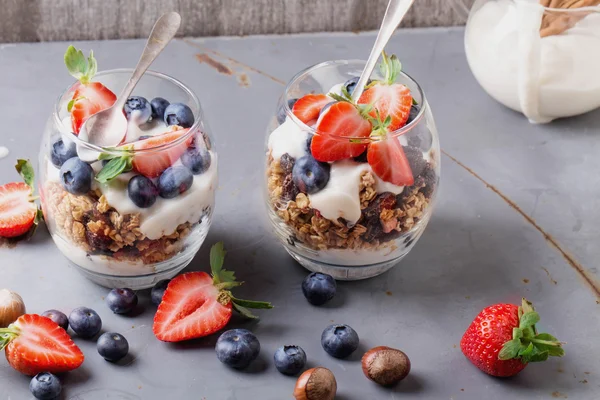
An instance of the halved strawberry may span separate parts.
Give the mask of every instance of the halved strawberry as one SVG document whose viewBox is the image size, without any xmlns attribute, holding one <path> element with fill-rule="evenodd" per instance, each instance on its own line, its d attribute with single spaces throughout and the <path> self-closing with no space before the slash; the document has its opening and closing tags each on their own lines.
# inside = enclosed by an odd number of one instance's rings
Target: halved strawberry
<svg viewBox="0 0 600 400">
<path fill-rule="evenodd" d="M 116 102 L 116 95 L 102 84 L 98 82 L 91 82 L 91 80 L 97 72 L 97 64 L 92 51 L 87 59 L 86 59 L 81 50 L 77 50 L 74 46 L 69 46 L 64 57 L 65 63 L 71 75 L 80 81 L 75 89 L 71 100 L 68 105 L 68 110 L 71 114 L 72 131 L 77 135 L 84 123 L 90 116 L 110 107 Z"/>
<path fill-rule="evenodd" d="M 355 105 L 345 101 L 340 101 L 330 106 L 321 116 L 317 122 L 316 127 L 316 133 L 312 139 L 311 150 L 313 157 L 319 161 L 328 162 L 340 160 L 357 156 L 364 152 L 367 146 L 366 143 L 356 142 L 356 139 L 364 138 L 368 138 L 372 130 L 372 125 Z"/>
<path fill-rule="evenodd" d="M 32 189 L 29 185 L 20 182 L 18 183 L 10 183 L 0 186 L 0 237 L 17 237 L 26 233 L 33 225 L 37 210 L 36 204 L 31 201 L 32 193 Z"/>
<path fill-rule="evenodd" d="M 0 350 L 5 349 L 5 354 L 9 364 L 16 370 L 24 374 L 33 376 L 41 372 L 61 373 L 78 368 L 84 362 L 84 355 L 64 329 L 48 318 L 33 314 L 25 314 L 7 328 L 0 329 Z"/>
<path fill-rule="evenodd" d="M 188 138 L 175 145 L 169 147 L 165 149 L 158 149 L 155 151 L 149 150 L 148 153 L 140 154 L 135 154 L 132 161 L 133 168 L 141 174 L 151 178 L 157 177 L 165 170 L 174 164 L 183 154 L 193 141 L 193 135 L 190 135 Z M 170 144 L 182 138 L 188 133 L 189 129 L 181 129 L 135 142 L 133 145 L 133 150 L 142 150 Z"/>
<path fill-rule="evenodd" d="M 169 283 L 154 318 L 153 329 L 154 334 L 159 340 L 169 342 L 177 342 L 206 336 L 214 333 L 226 326 L 231 317 L 233 309 L 250 318 L 257 318 L 249 312 L 248 308 L 272 308 L 271 303 L 241 300 L 234 297 L 229 289 L 242 284 L 236 281 L 233 272 L 222 269 L 225 253 L 221 241 L 211 248 L 210 258 L 211 262 L 212 278 L 209 274 L 200 271 L 186 273 L 178 276 Z"/>
<path fill-rule="evenodd" d="M 407 158 L 403 150 L 402 146 L 397 138 L 387 138 L 387 139 L 371 143 L 367 151 L 367 159 L 373 171 L 380 179 L 398 186 L 410 186 L 414 184 L 414 177 Z"/>
<path fill-rule="evenodd" d="M 333 101 L 331 98 L 324 94 L 308 94 L 297 100 L 292 109 L 292 113 L 299 119 L 306 124 L 317 119 L 322 108 Z"/>
<path fill-rule="evenodd" d="M 409 117 L 413 99 L 410 90 L 404 85 L 394 82 L 401 70 L 401 65 L 395 54 L 390 57 L 384 52 L 383 55 L 383 61 L 380 65 L 381 72 L 384 77 L 384 81 L 374 81 L 363 93 L 357 102 L 359 104 L 369 104 L 373 107 L 369 114 L 376 119 L 378 110 L 381 120 L 385 120 L 389 115 L 391 118 L 391 122 L 388 127 L 389 131 L 394 131 L 405 125 Z"/>
</svg>

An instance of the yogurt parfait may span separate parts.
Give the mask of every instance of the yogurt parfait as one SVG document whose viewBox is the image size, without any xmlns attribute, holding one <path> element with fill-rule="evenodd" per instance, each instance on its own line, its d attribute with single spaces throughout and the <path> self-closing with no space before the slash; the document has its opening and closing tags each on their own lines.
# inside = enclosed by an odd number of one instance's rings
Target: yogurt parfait
<svg viewBox="0 0 600 400">
<path fill-rule="evenodd" d="M 146 72 L 122 110 L 128 119 L 127 131 L 120 143 L 110 147 L 98 147 L 83 140 L 82 129 L 87 118 L 113 104 L 119 91 L 124 87 L 133 71 L 127 69 L 107 71 L 96 74 L 96 62 L 91 52 L 87 59 L 82 52 L 70 47 L 65 56 L 66 67 L 78 81 L 69 87 L 60 97 L 48 122 L 40 152 L 40 195 L 45 219 L 53 239 L 64 255 L 89 278 L 103 286 L 141 288 L 150 287 L 160 280 L 172 277 L 189 263 L 202 244 L 210 227 L 217 183 L 217 155 L 211 141 L 198 99 L 188 88 L 171 77 L 155 72 Z"/>
<path fill-rule="evenodd" d="M 439 180 L 439 145 L 434 121 L 425 97 L 417 83 L 402 71 L 397 57 L 384 54 L 379 73 L 374 75 L 357 101 L 351 98 L 365 63 L 361 61 L 335 61 L 322 63 L 303 71 L 290 81 L 280 101 L 278 112 L 269 129 L 266 158 L 266 195 L 270 217 L 277 235 L 286 249 L 297 261 L 310 270 L 328 273 L 339 279 L 355 280 L 375 276 L 389 269 L 408 253 L 423 231 L 431 215 Z"/>
</svg>

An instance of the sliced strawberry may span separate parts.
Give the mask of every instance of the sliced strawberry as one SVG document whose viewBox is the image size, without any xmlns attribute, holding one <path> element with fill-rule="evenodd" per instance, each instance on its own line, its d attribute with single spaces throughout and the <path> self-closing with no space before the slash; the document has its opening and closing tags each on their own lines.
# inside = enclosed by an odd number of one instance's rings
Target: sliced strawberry
<svg viewBox="0 0 600 400">
<path fill-rule="evenodd" d="M 299 99 L 294 105 L 292 109 L 293 114 L 299 119 L 306 124 L 317 119 L 322 108 L 333 101 L 331 98 L 324 94 L 308 94 Z"/>
<path fill-rule="evenodd" d="M 376 113 L 378 109 L 382 121 L 391 115 L 391 122 L 388 127 L 389 131 L 394 131 L 405 125 L 409 117 L 410 111 L 412 104 L 412 96 L 410 90 L 405 86 L 397 83 L 390 85 L 379 83 L 378 83 L 364 91 L 358 101 L 359 104 L 372 104 L 373 108 L 369 113 L 373 118 L 377 117 Z"/>
<path fill-rule="evenodd" d="M 183 274 L 173 279 L 169 284 L 164 294 L 154 319 L 153 332 L 159 340 L 169 342 L 177 342 L 210 335 L 224 328 L 231 318 L 233 308 L 244 315 L 251 318 L 255 318 L 247 308 L 273 308 L 269 303 L 241 300 L 236 298 L 231 294 L 230 289 L 241 284 L 236 281 L 233 272 L 222 269 L 225 253 L 222 243 L 218 243 L 211 248 L 211 264 L 212 276 L 204 272 L 191 272 Z"/>
<path fill-rule="evenodd" d="M 414 178 L 407 158 L 399 141 L 395 138 L 387 138 L 389 139 L 374 142 L 370 144 L 367 153 L 367 160 L 376 175 L 384 181 L 400 186 L 410 186 L 414 184 Z"/>
<path fill-rule="evenodd" d="M 319 161 L 328 162 L 340 160 L 357 156 L 364 152 L 367 146 L 367 143 L 357 143 L 352 139 L 368 138 L 372 130 L 372 124 L 366 119 L 361 114 L 358 108 L 349 102 L 339 102 L 330 106 L 319 119 L 316 126 L 316 133 L 312 139 L 311 150 L 313 157 Z"/>
<path fill-rule="evenodd" d="M 165 170 L 174 164 L 183 154 L 193 141 L 193 137 L 191 134 L 188 138 L 175 145 L 170 146 L 164 149 L 159 149 L 142 154 L 135 154 L 132 161 L 133 168 L 141 174 L 151 178 L 157 177 Z M 190 130 L 186 128 L 173 131 L 146 139 L 138 141 L 133 144 L 133 150 L 151 149 L 159 146 L 165 146 L 178 140 L 185 136 Z"/>
<path fill-rule="evenodd" d="M 7 328 L 0 329 L 0 349 L 5 349 L 5 354 L 9 364 L 16 370 L 24 374 L 33 376 L 41 372 L 61 373 L 78 368 L 84 362 L 84 355 L 71 339 L 64 329 L 48 318 L 33 314 L 25 314 Z"/>
<path fill-rule="evenodd" d="M 37 211 L 35 203 L 31 201 L 32 193 L 32 189 L 29 185 L 20 182 L 18 183 L 10 183 L 0 186 L 0 237 L 17 237 L 26 233 L 33 226 Z"/>
</svg>

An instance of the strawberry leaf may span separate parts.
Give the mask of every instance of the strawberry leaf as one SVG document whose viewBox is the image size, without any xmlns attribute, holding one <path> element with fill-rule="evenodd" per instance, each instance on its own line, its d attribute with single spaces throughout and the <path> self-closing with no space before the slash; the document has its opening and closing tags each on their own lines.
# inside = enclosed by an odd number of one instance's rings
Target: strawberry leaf
<svg viewBox="0 0 600 400">
<path fill-rule="evenodd" d="M 211 269 L 213 280 L 216 285 L 221 283 L 232 282 L 236 281 L 235 274 L 233 271 L 229 271 L 222 269 L 226 253 L 223 242 L 219 242 L 211 247 L 210 256 L 210 261 Z"/>
<path fill-rule="evenodd" d="M 269 302 L 255 301 L 239 299 L 232 296 L 231 297 L 231 301 L 235 304 L 245 307 L 255 309 L 272 309 L 273 307 L 271 303 Z"/>
<path fill-rule="evenodd" d="M 93 52 L 90 52 L 89 58 L 86 58 L 81 50 L 77 50 L 74 46 L 70 45 L 64 55 L 64 61 L 69 73 L 83 84 L 89 83 L 96 73 L 97 71 L 97 62 L 93 56 Z"/>
<path fill-rule="evenodd" d="M 530 356 L 534 353 L 534 348 L 533 343 L 530 342 L 527 346 L 521 346 L 517 355 L 524 359 L 528 358 Z"/>
<path fill-rule="evenodd" d="M 540 318 L 539 314 L 534 311 L 524 313 L 520 320 L 519 327 L 522 328 L 532 327 L 537 323 L 539 322 Z"/>
<path fill-rule="evenodd" d="M 15 167 L 17 171 L 21 176 L 26 184 L 31 187 L 33 192 L 35 177 L 34 170 L 29 160 L 18 159 Z"/>
<path fill-rule="evenodd" d="M 96 180 L 101 183 L 106 183 L 112 180 L 118 176 L 122 173 L 126 172 L 131 171 L 132 167 L 131 161 L 131 157 L 127 156 L 123 156 L 114 158 L 109 161 L 96 176 Z"/>
<path fill-rule="evenodd" d="M 523 361 L 528 362 L 539 362 L 546 361 L 550 355 L 548 351 L 540 351 L 538 352 L 534 352 L 533 354 Z"/>
<path fill-rule="evenodd" d="M 516 358 L 521 348 L 521 342 L 517 339 L 513 339 L 513 340 L 506 342 L 499 353 L 498 358 L 501 360 L 507 360 L 511 359 Z"/>
<path fill-rule="evenodd" d="M 259 317 L 253 314 L 252 313 L 248 308 L 242 306 L 235 303 L 233 303 L 233 308 L 239 313 L 243 316 L 250 319 L 258 319 Z"/>
</svg>

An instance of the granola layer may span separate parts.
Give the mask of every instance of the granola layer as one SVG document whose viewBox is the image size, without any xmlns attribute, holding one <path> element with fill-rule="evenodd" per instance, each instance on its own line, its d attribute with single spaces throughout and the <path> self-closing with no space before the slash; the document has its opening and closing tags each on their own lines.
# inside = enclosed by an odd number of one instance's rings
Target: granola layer
<svg viewBox="0 0 600 400">
<path fill-rule="evenodd" d="M 191 232 L 192 225 L 188 222 L 179 225 L 173 233 L 154 240 L 148 239 L 140 230 L 140 217 L 138 213 L 126 214 L 121 214 L 110 205 L 100 191 L 92 191 L 85 195 L 75 195 L 65 191 L 58 182 L 47 182 L 45 188 L 45 201 L 48 212 L 59 234 L 85 251 L 89 254 L 110 257 L 117 260 L 130 262 L 141 261 L 145 264 L 152 264 L 161 262 L 171 258 L 182 250 L 184 240 Z"/>
<path fill-rule="evenodd" d="M 291 230 L 290 244 L 297 240 L 313 250 L 348 249 L 354 250 L 367 249 L 375 250 L 386 249 L 392 250 L 396 247 L 393 240 L 412 230 L 423 216 L 432 199 L 437 181 L 434 165 L 424 160 L 419 167 L 420 172 L 413 186 L 405 187 L 401 194 L 395 195 L 389 192 L 377 193 L 375 177 L 368 170 L 362 173 L 359 185 L 361 216 L 356 225 L 350 226 L 341 218 L 335 221 L 324 218 L 319 211 L 311 207 L 310 200 L 306 193 L 301 193 L 292 180 L 292 171 L 294 159 L 285 153 L 280 160 L 275 160 L 269 154 L 267 169 L 267 183 L 270 205 L 272 209 Z"/>
</svg>

